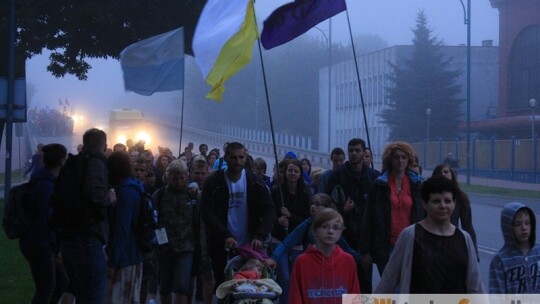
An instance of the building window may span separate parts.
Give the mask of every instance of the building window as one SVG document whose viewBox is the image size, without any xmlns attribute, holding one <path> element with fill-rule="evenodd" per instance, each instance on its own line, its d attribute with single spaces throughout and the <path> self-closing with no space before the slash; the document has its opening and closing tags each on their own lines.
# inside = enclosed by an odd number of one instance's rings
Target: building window
<svg viewBox="0 0 540 304">
<path fill-rule="evenodd" d="M 514 42 L 510 53 L 509 64 L 510 98 L 508 105 L 508 110 L 520 110 L 528 108 L 528 99 L 540 97 L 540 26 L 534 25 L 526 28 L 518 35 Z"/>
</svg>

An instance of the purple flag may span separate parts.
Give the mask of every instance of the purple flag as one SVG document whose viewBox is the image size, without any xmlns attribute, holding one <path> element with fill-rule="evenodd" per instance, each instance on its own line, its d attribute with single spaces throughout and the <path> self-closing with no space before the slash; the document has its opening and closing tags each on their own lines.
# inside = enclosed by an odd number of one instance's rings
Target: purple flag
<svg viewBox="0 0 540 304">
<path fill-rule="evenodd" d="M 284 5 L 275 10 L 264 22 L 264 26 L 261 36 L 261 42 L 265 49 L 270 49 L 290 41 L 306 32 L 319 23 L 345 10 L 346 6 L 345 0 L 298 0 Z"/>
</svg>

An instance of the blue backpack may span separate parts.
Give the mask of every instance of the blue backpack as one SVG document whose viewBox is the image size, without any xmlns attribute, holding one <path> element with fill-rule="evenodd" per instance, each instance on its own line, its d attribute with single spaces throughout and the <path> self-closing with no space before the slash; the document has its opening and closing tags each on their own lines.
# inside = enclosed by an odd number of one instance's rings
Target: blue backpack
<svg viewBox="0 0 540 304">
<path fill-rule="evenodd" d="M 154 206 L 152 196 L 144 192 L 140 192 L 141 196 L 141 202 L 139 216 L 136 223 L 134 231 L 136 240 L 140 248 L 144 252 L 151 252 L 158 244 L 156 235 L 155 231 L 158 227 L 158 213 Z"/>
<path fill-rule="evenodd" d="M 133 185 L 126 185 L 125 187 L 132 187 L 138 190 L 141 197 L 140 208 L 137 219 L 133 228 L 135 239 L 141 250 L 146 253 L 150 252 L 158 246 L 157 238 L 155 232 L 158 227 L 158 212 L 154 205 L 154 203 L 151 195 L 142 191 L 137 187 Z M 164 192 L 163 191 L 157 193 L 160 200 Z"/>
</svg>

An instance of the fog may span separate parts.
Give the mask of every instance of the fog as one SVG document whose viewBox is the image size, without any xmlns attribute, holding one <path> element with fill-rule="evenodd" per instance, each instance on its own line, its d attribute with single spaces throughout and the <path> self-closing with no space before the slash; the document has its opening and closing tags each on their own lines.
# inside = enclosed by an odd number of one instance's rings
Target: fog
<svg viewBox="0 0 540 304">
<path fill-rule="evenodd" d="M 80 81 L 73 76 L 56 79 L 45 70 L 48 63 L 48 53 L 44 53 L 27 61 L 27 75 L 29 107 L 42 107 L 59 108 L 59 100 L 68 100 L 70 105 L 68 111 L 84 116 L 84 123 L 81 128 L 101 126 L 107 123 L 108 111 L 113 108 L 124 107 L 140 108 L 156 115 L 161 113 L 180 114 L 181 91 L 166 93 L 156 93 L 151 98 L 124 91 L 121 68 L 118 60 L 88 60 L 92 67 L 86 81 Z M 353 36 L 368 35 L 378 37 L 389 46 L 398 45 L 410 45 L 413 37 L 412 29 L 418 12 L 424 10 L 434 35 L 441 39 L 445 45 L 457 45 L 466 43 L 466 29 L 463 9 L 460 0 L 350 0 L 347 3 Z M 482 40 L 494 40 L 494 45 L 498 45 L 498 11 L 490 6 L 490 0 L 482 0 L 472 2 L 472 45 L 480 45 Z M 332 44 L 350 45 L 350 38 L 346 12 L 332 18 Z M 326 43 L 323 34 L 329 37 L 328 22 L 323 22 L 299 39 L 306 41 L 317 41 L 324 44 L 321 51 L 321 58 L 325 58 Z M 186 114 L 192 113 L 199 106 L 220 108 L 238 105 L 228 98 L 227 91 L 221 104 L 207 99 L 195 100 L 195 105 L 186 100 Z M 290 1 L 286 0 L 274 1 L 256 1 L 257 20 L 259 24 L 276 8 Z M 246 73 L 259 71 L 259 58 L 254 57 L 251 64 L 226 84 L 228 92 L 241 84 L 236 83 Z M 299 53 L 304 51 L 294 47 L 301 42 L 294 41 L 287 45 L 263 52 L 264 60 L 285 52 Z M 186 87 L 195 82 L 204 89 L 201 73 L 193 70 L 186 78 Z M 265 116 L 266 110 L 263 100 L 256 105 L 262 109 L 254 111 L 254 116 Z M 273 90 L 285 91 L 292 88 L 282 87 L 270 87 L 270 96 Z M 268 65 L 266 69 L 277 71 L 281 68 L 276 65 Z M 188 65 L 185 70 L 194 69 L 192 60 L 188 59 Z M 231 124 L 235 124 L 236 117 L 232 117 Z M 277 129 L 291 128 L 277 125 Z M 258 95 L 262 92 L 260 88 L 254 94 Z M 314 62 L 306 62 L 302 65 L 310 65 Z M 297 77 L 302 77 L 302 70 Z"/>
</svg>

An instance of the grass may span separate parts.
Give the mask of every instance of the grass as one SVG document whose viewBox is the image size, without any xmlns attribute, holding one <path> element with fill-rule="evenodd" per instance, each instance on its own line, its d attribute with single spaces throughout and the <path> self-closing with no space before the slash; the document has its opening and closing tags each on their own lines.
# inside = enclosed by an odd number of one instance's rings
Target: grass
<svg viewBox="0 0 540 304">
<path fill-rule="evenodd" d="M 23 180 L 24 169 L 22 169 L 18 170 L 12 171 L 11 179 L 11 183 L 17 183 Z M 0 172 L 0 186 L 3 187 L 5 182 L 5 174 L 4 172 Z"/>
<path fill-rule="evenodd" d="M 540 191 L 522 190 L 493 187 L 477 185 L 470 185 L 460 184 L 460 188 L 467 193 L 475 193 L 504 196 L 520 198 L 525 198 L 538 199 L 540 196 Z"/>
<path fill-rule="evenodd" d="M 0 281 L 0 302 L 8 304 L 23 303 L 30 303 L 35 289 L 34 285 L 27 262 L 20 251 L 18 244 L 18 240 L 8 240 L 2 228 L 0 232 L 0 276 L 3 278 Z M 0 199 L 0 204 L 3 208 L 0 208 L 0 216 L 3 217 L 3 212 L 4 200 Z"/>
</svg>

